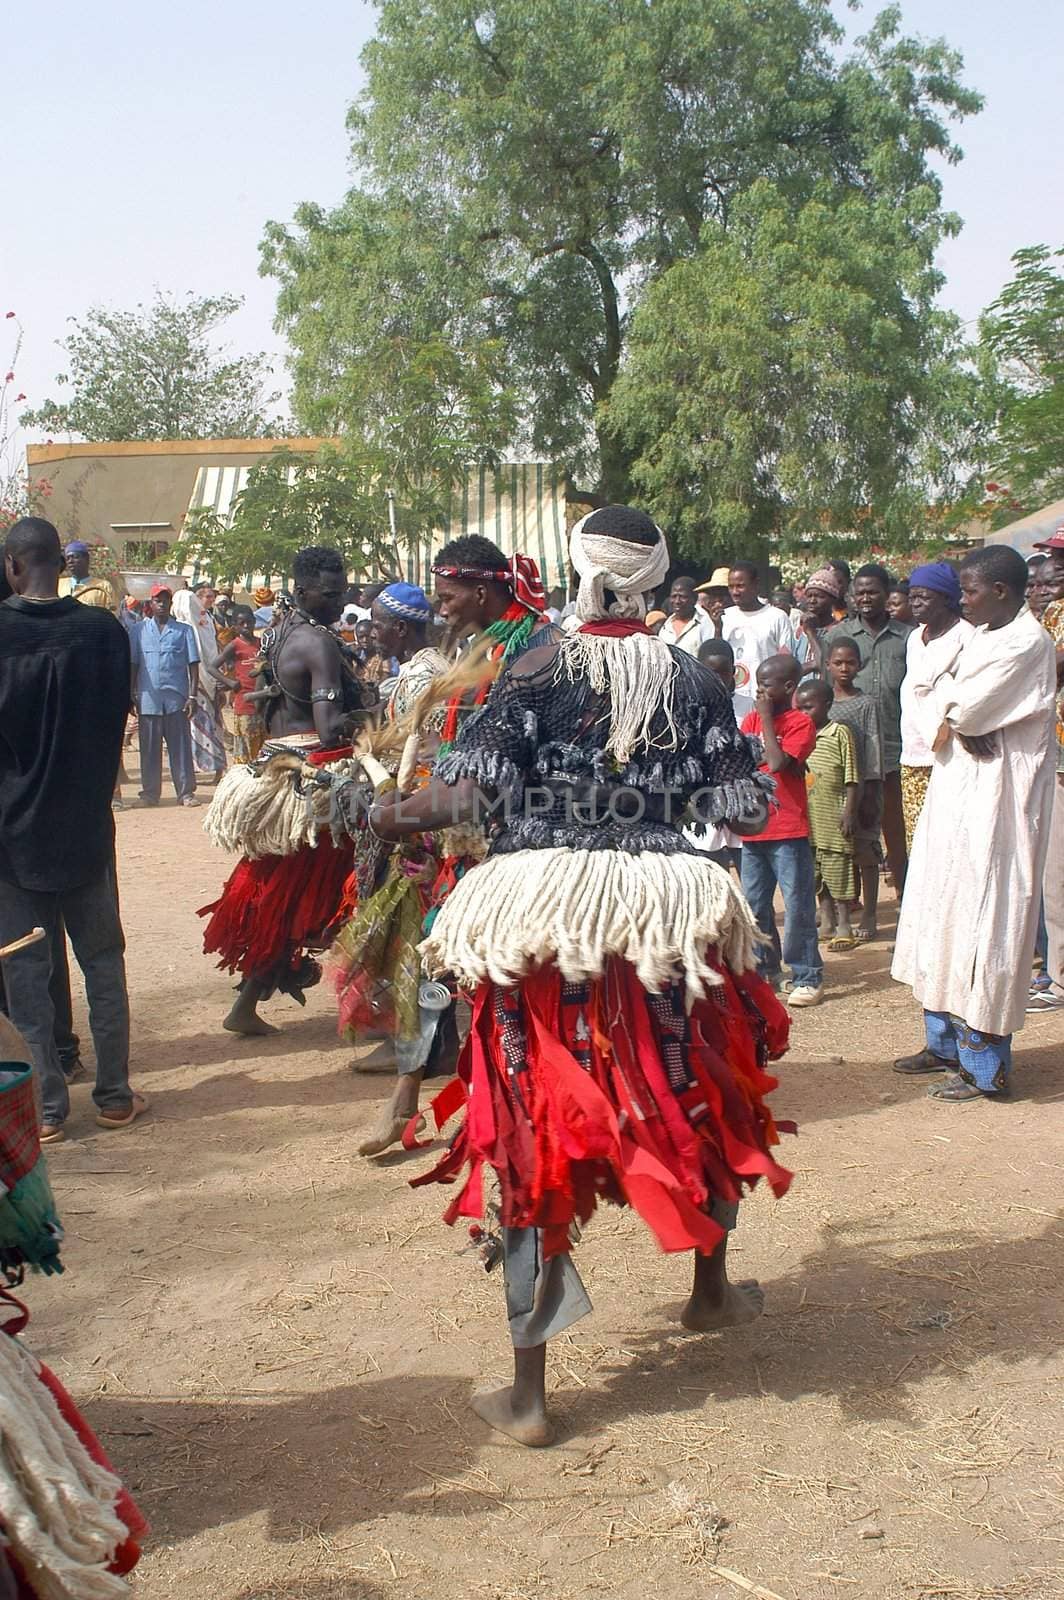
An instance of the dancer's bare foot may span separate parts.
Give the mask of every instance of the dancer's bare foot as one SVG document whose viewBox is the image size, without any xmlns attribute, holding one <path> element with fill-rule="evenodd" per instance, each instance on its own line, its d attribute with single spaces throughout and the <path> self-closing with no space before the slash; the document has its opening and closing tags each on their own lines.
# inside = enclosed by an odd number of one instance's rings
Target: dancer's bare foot
<svg viewBox="0 0 1064 1600">
<path fill-rule="evenodd" d="M 515 1405 L 513 1388 L 509 1387 L 475 1394 L 471 1402 L 473 1411 L 491 1427 L 527 1447 L 542 1447 L 550 1445 L 554 1438 L 554 1429 L 546 1414 L 545 1406 L 532 1404 L 526 1409 L 518 1410 Z"/>
<path fill-rule="evenodd" d="M 369 1135 L 358 1146 L 358 1153 L 363 1156 L 373 1156 L 381 1154 L 393 1146 L 400 1143 L 409 1117 L 393 1115 L 391 1107 L 384 1109 Z M 424 1132 L 425 1124 L 423 1117 L 419 1116 L 416 1131 L 419 1135 Z"/>
<path fill-rule="evenodd" d="M 358 1147 L 358 1154 L 365 1156 L 374 1156 L 382 1153 L 393 1145 L 400 1142 L 407 1123 L 418 1112 L 419 1094 L 423 1073 L 419 1072 L 399 1075 L 391 1100 L 383 1110 L 368 1136 Z M 424 1119 L 419 1117 L 417 1133 L 424 1132 Z"/>
<path fill-rule="evenodd" d="M 225 1030 L 238 1035 L 253 1037 L 277 1034 L 280 1030 L 260 1017 L 254 1010 L 246 1014 L 236 1005 L 224 1020 L 222 1025 Z"/>
<path fill-rule="evenodd" d="M 692 1332 L 708 1332 L 752 1322 L 763 1313 L 765 1293 L 756 1280 L 747 1280 L 736 1284 L 725 1283 L 721 1294 L 710 1297 L 695 1291 L 686 1305 L 680 1319 L 683 1327 Z"/>
<path fill-rule="evenodd" d="M 230 1012 L 223 1022 L 223 1028 L 232 1033 L 252 1037 L 260 1037 L 278 1033 L 278 1029 L 264 1020 L 258 1013 L 258 1004 L 268 996 L 270 991 L 267 986 L 254 977 L 246 977 L 239 986 L 236 999 Z"/>
</svg>

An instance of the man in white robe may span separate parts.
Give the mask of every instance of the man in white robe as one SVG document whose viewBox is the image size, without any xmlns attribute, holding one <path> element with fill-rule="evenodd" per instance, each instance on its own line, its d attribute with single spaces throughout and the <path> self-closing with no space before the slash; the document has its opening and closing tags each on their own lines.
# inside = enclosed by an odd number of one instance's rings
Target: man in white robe
<svg viewBox="0 0 1064 1600">
<path fill-rule="evenodd" d="M 1054 765 L 1050 758 L 1055 682 L 1053 643 L 1025 605 L 1026 563 L 1013 549 L 990 545 L 968 557 L 960 571 L 963 613 L 975 630 L 952 670 L 943 670 L 933 655 L 926 657 L 911 687 L 925 733 L 936 754 L 927 797 L 918 823 L 900 919 L 892 975 L 909 986 L 924 1009 L 926 1048 L 897 1064 L 900 1071 L 945 1072 L 928 1093 L 949 1103 L 1008 1094 L 1012 1035 L 1024 1022 L 1048 835 Z"/>
</svg>

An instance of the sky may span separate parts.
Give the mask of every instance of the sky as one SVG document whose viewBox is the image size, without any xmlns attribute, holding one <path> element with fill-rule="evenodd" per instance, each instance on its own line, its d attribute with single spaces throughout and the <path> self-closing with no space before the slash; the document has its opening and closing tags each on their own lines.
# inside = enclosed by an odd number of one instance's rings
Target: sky
<svg viewBox="0 0 1064 1600">
<path fill-rule="evenodd" d="M 266 220 L 288 221 L 300 201 L 337 202 L 350 181 L 344 116 L 361 83 L 359 52 L 374 28 L 374 9 L 360 0 L 321 0 L 301 10 L 275 0 L 188 0 L 178 9 L 122 0 L 52 0 L 45 12 L 25 5 L 7 7 L 1 38 L 5 64 L 3 164 L 6 222 L 0 244 L 0 342 L 0 360 L 11 357 L 12 309 L 24 328 L 16 383 L 32 406 L 64 392 L 55 388 L 66 321 L 100 302 L 121 310 L 150 299 L 154 291 L 241 294 L 246 304 L 224 329 L 232 352 L 267 351 L 275 362 L 279 388 L 284 386 L 283 343 L 273 331 L 274 285 L 258 276 L 258 242 Z M 965 218 L 965 229 L 942 250 L 946 304 L 972 320 L 1009 279 L 1011 253 L 1031 243 L 1064 244 L 1064 148 L 1055 114 L 1064 46 L 1064 10 L 1040 0 L 901 0 L 906 31 L 947 39 L 965 55 L 965 79 L 985 95 L 985 110 L 957 132 L 966 160 L 943 171 L 946 204 Z M 837 15 L 858 33 L 879 5 L 849 14 L 838 0 Z"/>
</svg>

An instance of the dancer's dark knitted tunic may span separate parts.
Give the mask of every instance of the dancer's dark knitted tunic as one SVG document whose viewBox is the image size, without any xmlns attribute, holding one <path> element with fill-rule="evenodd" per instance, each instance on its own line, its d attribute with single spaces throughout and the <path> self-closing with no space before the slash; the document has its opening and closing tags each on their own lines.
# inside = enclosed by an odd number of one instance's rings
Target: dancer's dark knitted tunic
<svg viewBox="0 0 1064 1600">
<path fill-rule="evenodd" d="M 775 1085 L 763 1067 L 786 1048 L 788 1015 L 753 971 L 732 971 L 714 948 L 704 958 L 718 980 L 691 1006 L 682 975 L 649 993 L 629 960 L 613 955 L 587 981 L 568 982 L 556 963 L 539 964 L 511 986 L 482 981 L 475 995 L 473 1025 L 460 1068 L 460 1089 L 444 1093 L 438 1121 L 451 1114 L 460 1095 L 468 1101 L 466 1119 L 440 1164 L 420 1182 L 468 1177 L 446 1215 L 480 1217 L 484 1166 L 499 1176 L 503 1225 L 541 1228 L 545 1257 L 570 1250 L 570 1224 L 587 1219 L 602 1198 L 635 1205 L 666 1250 L 713 1250 L 723 1231 L 716 1218 L 762 1175 L 781 1194 L 790 1178 L 769 1153 L 778 1136 L 763 1096 Z M 656 713 L 647 747 L 622 762 L 610 755 L 611 696 L 581 674 L 569 679 L 555 644 L 530 651 L 505 673 L 436 771 L 446 783 L 469 778 L 509 800 L 487 862 L 469 872 L 445 905 L 429 946 L 446 918 L 460 937 L 462 910 L 498 882 L 529 882 L 551 858 L 579 869 L 591 852 L 624 852 L 642 878 L 665 889 L 682 865 L 662 858 L 689 857 L 681 872 L 705 884 L 707 901 L 728 901 L 746 916 L 737 891 L 681 834 L 681 817 L 694 796 L 706 822 L 750 816 L 764 795 L 754 751 L 736 729 L 729 698 L 716 678 L 683 652 L 675 651 L 670 717 Z M 596 803 L 599 821 L 579 813 Z"/>
</svg>

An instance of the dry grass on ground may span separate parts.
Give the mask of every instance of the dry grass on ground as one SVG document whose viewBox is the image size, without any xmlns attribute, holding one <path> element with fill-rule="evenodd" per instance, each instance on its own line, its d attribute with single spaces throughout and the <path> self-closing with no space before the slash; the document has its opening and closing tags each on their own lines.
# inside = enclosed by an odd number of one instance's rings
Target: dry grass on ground
<svg viewBox="0 0 1064 1600">
<path fill-rule="evenodd" d="M 1015 1102 L 947 1108 L 925 1102 L 922 1085 L 890 1074 L 889 1059 L 918 1042 L 914 1005 L 887 977 L 887 944 L 829 960 L 830 1003 L 798 1018 L 776 1105 L 803 1130 L 785 1149 L 797 1181 L 784 1203 L 759 1195 L 744 1209 L 735 1266 L 768 1286 L 768 1314 L 754 1328 L 700 1339 L 676 1327 L 688 1264 L 661 1256 L 627 1214 L 605 1212 L 578 1250 L 596 1310 L 553 1350 L 551 1374 L 561 1442 L 551 1451 L 525 1454 L 489 1433 L 467 1408 L 473 1385 L 507 1366 L 499 1290 L 440 1222 L 441 1194 L 407 1188 L 425 1156 L 360 1161 L 351 1151 L 388 1080 L 353 1074 L 335 1035 L 327 991 L 273 1007 L 282 1035 L 243 1043 L 219 1031 L 229 986 L 201 957 L 195 907 L 212 898 L 227 866 L 205 846 L 198 814 L 169 807 L 118 818 L 135 1034 L 135 1080 L 154 1101 L 154 1118 L 125 1135 L 94 1129 L 86 1087 L 76 1089 L 71 1141 L 49 1155 L 69 1234 L 66 1277 L 30 1285 L 33 1343 L 80 1399 L 155 1526 L 135 1587 L 144 1600 L 583 1600 L 587 1597 L 723 1600 L 1048 1600 L 1064 1592 L 1064 1483 L 1060 1397 L 1064 1374 L 1060 1220 L 1064 1018 L 1037 1018 L 1022 1037 Z"/>
</svg>

